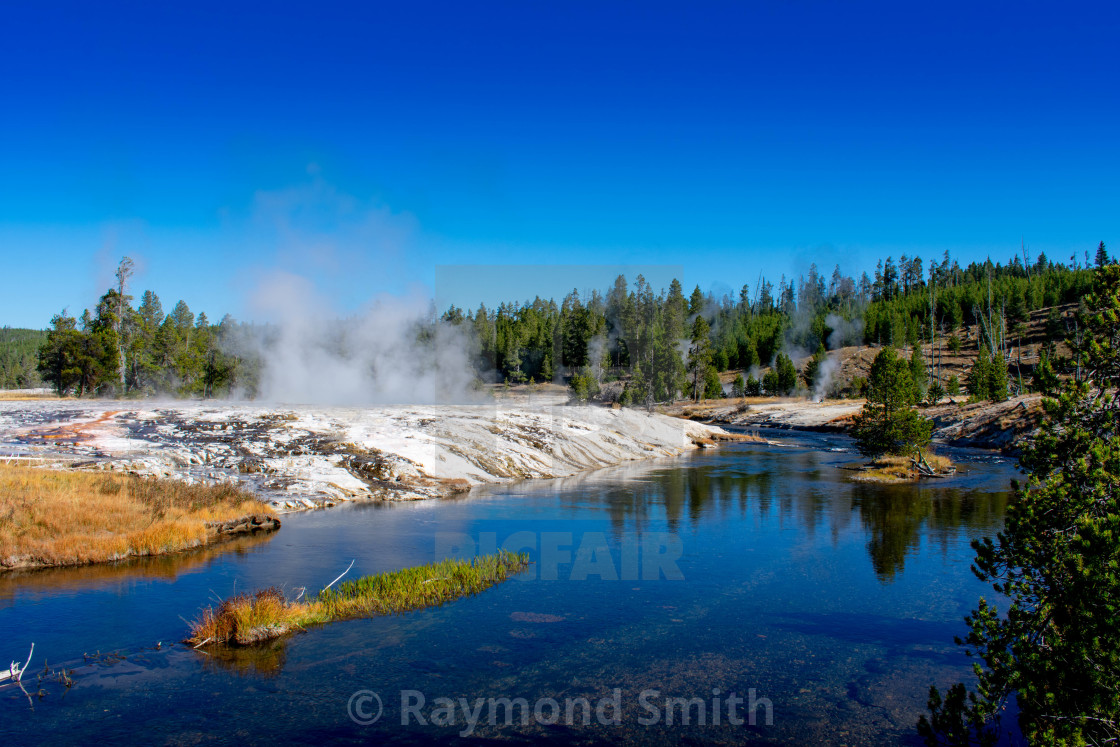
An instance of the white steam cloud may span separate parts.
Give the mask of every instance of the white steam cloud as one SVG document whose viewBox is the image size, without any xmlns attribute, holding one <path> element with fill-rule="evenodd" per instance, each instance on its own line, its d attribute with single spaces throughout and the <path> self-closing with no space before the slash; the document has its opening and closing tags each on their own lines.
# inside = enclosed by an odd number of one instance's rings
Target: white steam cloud
<svg viewBox="0 0 1120 747">
<path fill-rule="evenodd" d="M 261 360 L 259 396 L 268 401 L 298 404 L 344 405 L 450 403 L 477 401 L 482 397 L 475 387 L 468 337 L 457 327 L 436 322 L 430 300 L 419 292 L 405 297 L 379 296 L 358 315 L 340 319 L 329 313 L 330 304 L 318 297 L 309 281 L 299 276 L 276 271 L 262 281 L 252 299 L 253 305 L 273 322 L 238 342 L 243 349 Z"/>
<path fill-rule="evenodd" d="M 832 350 L 847 346 L 861 345 L 863 338 L 864 323 L 861 315 L 850 321 L 835 313 L 831 313 L 826 318 L 825 324 L 832 330 L 828 338 L 827 345 L 828 349 Z"/>
<path fill-rule="evenodd" d="M 828 396 L 833 379 L 840 367 L 839 363 L 831 356 L 827 356 L 818 368 L 813 388 L 813 401 L 818 402 L 822 401 Z"/>
</svg>

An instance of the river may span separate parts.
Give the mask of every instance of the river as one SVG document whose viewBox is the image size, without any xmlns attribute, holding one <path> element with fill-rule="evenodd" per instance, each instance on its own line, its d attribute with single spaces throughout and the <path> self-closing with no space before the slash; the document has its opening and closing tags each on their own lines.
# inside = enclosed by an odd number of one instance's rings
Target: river
<svg viewBox="0 0 1120 747">
<path fill-rule="evenodd" d="M 481 487 L 459 498 L 398 503 L 357 503 L 287 517 L 279 533 L 219 549 L 118 565 L 0 575 L 0 656 L 22 659 L 31 640 L 37 645 L 32 671 L 52 673 L 0 691 L 0 731 L 5 743 L 141 741 L 160 744 L 315 742 L 469 743 L 486 738 L 562 743 L 742 743 L 857 744 L 911 742 L 930 687 L 970 679 L 970 662 L 952 639 L 965 631 L 962 619 L 990 589 L 972 576 L 970 540 L 999 530 L 1015 463 L 986 453 L 946 450 L 963 468 L 956 478 L 895 487 L 855 483 L 845 467 L 858 459 L 845 437 L 780 433 L 785 448 L 747 442 L 563 479 Z M 475 597 L 403 616 L 338 623 L 300 633 L 265 649 L 218 657 L 178 644 L 200 609 L 229 594 L 278 584 L 291 595 L 322 587 L 354 561 L 351 577 L 429 562 L 448 554 L 472 554 L 503 546 L 529 549 L 535 561 L 528 572 Z M 58 668 L 73 670 L 71 687 L 59 681 Z"/>
</svg>

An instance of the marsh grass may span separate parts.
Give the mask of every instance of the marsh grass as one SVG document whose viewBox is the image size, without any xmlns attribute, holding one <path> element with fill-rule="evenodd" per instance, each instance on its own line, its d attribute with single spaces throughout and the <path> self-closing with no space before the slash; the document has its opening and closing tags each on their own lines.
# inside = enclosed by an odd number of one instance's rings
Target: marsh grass
<svg viewBox="0 0 1120 747">
<path fill-rule="evenodd" d="M 503 552 L 477 557 L 470 560 L 448 559 L 432 564 L 363 577 L 320 592 L 316 597 L 307 601 L 288 601 L 276 586 L 253 593 L 242 593 L 224 600 L 216 607 L 207 608 L 193 625 L 187 642 L 197 646 L 209 643 L 246 646 L 273 639 L 293 630 L 334 621 L 397 614 L 440 605 L 460 598 L 477 594 L 503 581 L 526 568 L 529 562 L 527 554 Z"/>
<path fill-rule="evenodd" d="M 862 482 L 872 482 L 884 484 L 897 484 L 914 482 L 924 476 L 915 468 L 910 456 L 883 456 L 876 459 L 865 469 L 856 474 L 852 479 Z M 953 463 L 946 457 L 923 451 L 922 454 L 928 465 L 939 474 L 948 474 L 954 469 Z"/>
<path fill-rule="evenodd" d="M 218 539 L 218 533 L 206 524 L 273 512 L 246 490 L 230 485 L 191 485 L 175 481 L 146 479 L 124 474 L 63 471 L 12 465 L 0 465 L 0 569 L 76 565 L 118 560 L 133 556 L 159 555 L 205 545 Z"/>
</svg>

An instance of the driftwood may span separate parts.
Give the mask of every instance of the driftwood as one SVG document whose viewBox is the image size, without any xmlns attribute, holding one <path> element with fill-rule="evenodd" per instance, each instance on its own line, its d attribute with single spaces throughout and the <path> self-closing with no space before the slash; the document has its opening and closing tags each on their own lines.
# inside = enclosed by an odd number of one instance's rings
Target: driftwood
<svg viewBox="0 0 1120 747">
<path fill-rule="evenodd" d="M 16 661 L 12 661 L 7 672 L 0 672 L 0 682 L 10 679 L 16 682 L 20 682 L 24 671 L 28 668 L 34 651 L 34 643 L 32 643 L 27 661 L 21 668 Z"/>
<path fill-rule="evenodd" d="M 351 562 L 349 567 L 341 574 L 323 589 L 324 592 L 344 577 L 353 567 L 355 563 L 356 559 Z"/>
<path fill-rule="evenodd" d="M 940 473 L 933 469 L 928 463 L 920 449 L 917 453 L 917 459 L 912 457 L 910 461 L 913 466 L 922 476 L 936 478 L 944 478 L 951 474 L 956 473 L 954 468 L 950 472 L 944 473 Z"/>
</svg>

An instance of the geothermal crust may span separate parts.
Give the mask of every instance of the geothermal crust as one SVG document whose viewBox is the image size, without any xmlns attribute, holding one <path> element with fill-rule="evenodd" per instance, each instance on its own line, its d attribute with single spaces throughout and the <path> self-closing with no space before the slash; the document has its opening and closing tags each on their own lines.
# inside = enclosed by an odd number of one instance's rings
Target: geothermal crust
<svg viewBox="0 0 1120 747">
<path fill-rule="evenodd" d="M 138 403 L 134 401 L 55 401 L 0 402 L 0 458 L 43 459 L 75 468 L 124 470 L 143 475 L 194 481 L 240 480 L 278 509 L 314 508 L 356 498 L 403 500 L 439 497 L 469 490 L 471 485 L 520 479 L 560 477 L 633 460 L 677 455 L 723 433 L 719 428 L 645 411 L 584 406 L 512 404 L 345 407 L 291 406 L 220 402 Z"/>
</svg>

